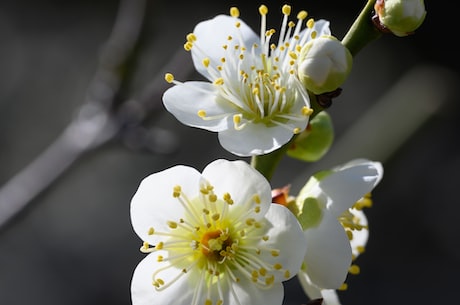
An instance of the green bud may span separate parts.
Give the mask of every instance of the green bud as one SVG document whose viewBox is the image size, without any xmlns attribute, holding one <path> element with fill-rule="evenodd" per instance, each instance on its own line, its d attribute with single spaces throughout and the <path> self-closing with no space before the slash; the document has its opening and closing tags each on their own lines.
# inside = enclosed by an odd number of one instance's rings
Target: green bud
<svg viewBox="0 0 460 305">
<path fill-rule="evenodd" d="M 413 33 L 424 21 L 426 14 L 425 6 L 423 0 L 377 0 L 374 7 L 381 25 L 391 31 L 395 36 L 403 37 Z"/>
<path fill-rule="evenodd" d="M 346 79 L 351 71 L 353 57 L 346 47 L 336 38 L 332 36 L 325 35 L 311 40 L 302 48 L 300 56 L 300 64 L 298 68 L 298 75 L 300 80 L 307 89 L 317 95 L 336 90 Z"/>
<path fill-rule="evenodd" d="M 322 158 L 329 150 L 333 142 L 334 137 L 334 133 L 332 121 L 328 113 L 324 111 L 322 111 L 315 116 L 310 122 L 308 127 L 294 139 L 293 143 L 290 146 L 287 151 L 287 156 L 297 159 L 309 162 L 314 162 Z"/>
</svg>

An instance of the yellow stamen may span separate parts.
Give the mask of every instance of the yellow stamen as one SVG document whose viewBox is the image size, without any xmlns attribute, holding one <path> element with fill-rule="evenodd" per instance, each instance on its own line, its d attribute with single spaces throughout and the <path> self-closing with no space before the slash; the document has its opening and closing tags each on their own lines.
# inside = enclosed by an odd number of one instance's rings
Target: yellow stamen
<svg viewBox="0 0 460 305">
<path fill-rule="evenodd" d="M 174 77 L 173 74 L 170 73 L 166 73 L 165 75 L 165 79 L 168 83 L 172 83 L 174 81 Z"/>
<path fill-rule="evenodd" d="M 307 19 L 305 18 L 309 15 L 308 14 L 305 10 L 300 11 L 297 15 L 297 18 L 301 20 Z"/>
<path fill-rule="evenodd" d="M 282 10 L 283 14 L 286 15 L 290 15 L 291 11 L 291 6 L 287 5 L 283 5 Z"/>
<path fill-rule="evenodd" d="M 261 5 L 259 8 L 259 13 L 264 16 L 268 14 L 268 7 L 264 5 Z"/>
<path fill-rule="evenodd" d="M 230 10 L 230 15 L 233 17 L 238 18 L 240 15 L 239 9 L 236 7 L 231 7 Z"/>
</svg>

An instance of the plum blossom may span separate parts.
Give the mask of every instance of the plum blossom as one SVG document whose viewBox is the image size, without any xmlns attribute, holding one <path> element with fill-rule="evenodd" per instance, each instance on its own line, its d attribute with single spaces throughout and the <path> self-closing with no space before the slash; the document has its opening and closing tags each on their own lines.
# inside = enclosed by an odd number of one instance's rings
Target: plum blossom
<svg viewBox="0 0 460 305">
<path fill-rule="evenodd" d="M 280 30 L 268 29 L 266 23 L 268 8 L 263 4 L 259 9 L 261 17 L 260 35 L 256 34 L 239 16 L 239 10 L 235 7 L 231 8 L 230 15 L 219 15 L 212 19 L 201 22 L 197 25 L 192 33 L 188 34 L 184 49 L 190 51 L 195 68 L 208 81 L 192 81 L 182 82 L 175 80 L 171 73 L 166 73 L 165 80 L 175 85 L 164 92 L 163 101 L 166 109 L 185 125 L 200 128 L 217 133 L 221 145 L 230 152 L 239 156 L 252 156 L 270 153 L 288 142 L 292 137 L 305 129 L 312 111 L 308 92 L 300 80 L 297 72 L 302 59 L 300 58 L 302 47 L 310 41 L 324 35 L 330 35 L 329 21 L 308 19 L 307 11 L 300 11 L 296 17 L 298 22 L 290 21 L 291 7 L 285 4 L 282 9 L 283 17 Z M 275 34 L 279 37 L 277 44 L 271 41 Z"/>
<path fill-rule="evenodd" d="M 295 202 L 299 211 L 298 218 L 303 227 L 307 249 L 302 269 L 299 273 L 298 277 L 306 293 L 312 298 L 322 297 L 328 305 L 339 304 L 334 290 L 342 287 L 348 273 L 359 273 L 359 267 L 351 263 L 362 252 L 367 241 L 368 235 L 367 220 L 361 208 L 370 202 L 369 194 L 383 178 L 383 168 L 381 163 L 362 159 L 357 159 L 328 171 L 320 172 L 312 177 L 300 192 Z"/>
<path fill-rule="evenodd" d="M 229 161 L 221 159 L 208 164 L 202 173 L 191 167 L 180 165 L 150 175 L 142 181 L 131 202 L 131 217 L 134 230 L 144 242 L 140 250 L 148 254 L 139 264 L 133 274 L 131 289 L 133 305 L 161 304 L 166 305 L 239 305 L 248 304 L 281 305 L 284 295 L 282 282 L 291 278 L 299 272 L 306 250 L 306 244 L 298 241 L 303 239 L 302 228 L 293 214 L 286 207 L 272 203 L 270 184 L 261 174 L 244 161 Z"/>
</svg>

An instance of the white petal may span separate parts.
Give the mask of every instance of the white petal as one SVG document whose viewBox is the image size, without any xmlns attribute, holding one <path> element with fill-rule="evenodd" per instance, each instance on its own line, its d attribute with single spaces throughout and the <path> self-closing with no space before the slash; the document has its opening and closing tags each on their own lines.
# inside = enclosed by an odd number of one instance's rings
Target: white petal
<svg viewBox="0 0 460 305">
<path fill-rule="evenodd" d="M 282 283 L 276 283 L 269 289 L 259 289 L 249 278 L 243 278 L 233 287 L 234 291 L 234 295 L 230 295 L 228 302 L 224 300 L 224 304 L 233 305 L 243 305 L 248 304 L 255 305 L 259 304 L 268 305 L 281 305 L 284 297 L 284 289 Z M 237 296 L 238 301 L 235 300 L 234 296 Z"/>
<path fill-rule="evenodd" d="M 323 305 L 339 305 L 341 304 L 337 294 L 336 290 L 330 289 L 325 289 L 321 291 L 321 293 L 323 300 Z"/>
<path fill-rule="evenodd" d="M 310 300 L 317 299 L 322 297 L 321 290 L 321 289 L 316 286 L 312 284 L 306 272 L 299 272 L 297 276 L 298 279 L 305 293 L 306 293 Z"/>
<path fill-rule="evenodd" d="M 263 216 L 269 208 L 271 203 L 271 187 L 266 178 L 248 164 L 247 162 L 239 160 L 235 161 L 231 161 L 220 159 L 209 164 L 203 171 L 203 177 L 207 179 L 214 187 L 214 191 L 218 197 L 222 198 L 222 195 L 227 192 L 230 193 L 235 205 L 244 205 L 248 202 L 252 201 L 252 206 L 256 205 L 252 198 L 256 193 L 260 199 L 260 209 L 259 216 L 254 215 L 255 218 L 259 218 Z"/>
<path fill-rule="evenodd" d="M 283 271 L 279 274 L 275 274 L 275 281 L 284 281 L 289 279 L 296 275 L 299 271 L 304 258 L 307 247 L 307 244 L 304 239 L 304 235 L 301 227 L 297 220 L 290 210 L 283 206 L 278 204 L 271 204 L 270 208 L 266 215 L 266 217 L 270 224 L 270 228 L 266 234 L 270 238 L 266 241 L 261 241 L 259 246 L 273 248 L 280 250 L 279 256 L 275 257 L 269 254 L 265 256 L 262 251 L 261 257 L 264 261 L 272 265 L 278 263 L 282 265 Z M 284 270 L 288 270 L 290 274 L 290 277 L 286 278 L 284 274 Z"/>
<path fill-rule="evenodd" d="M 234 109 L 229 107 L 228 103 L 221 103 L 217 102 L 217 93 L 214 85 L 206 82 L 190 81 L 182 84 L 173 86 L 166 91 L 163 96 L 163 102 L 166 109 L 171 113 L 182 123 L 189 126 L 202 128 L 211 131 L 218 131 L 226 129 L 230 126 L 233 127 L 233 115 Z M 201 110 L 205 110 L 207 116 L 210 117 L 216 116 L 216 119 L 204 119 L 197 114 Z"/>
<path fill-rule="evenodd" d="M 152 252 L 139 263 L 134 272 L 131 284 L 131 289 L 132 305 L 150 305 L 155 304 L 170 305 L 190 305 L 194 290 L 194 284 L 187 280 L 185 276 L 176 281 L 169 287 L 158 292 L 152 284 L 152 276 L 155 270 L 164 266 L 164 263 L 160 264 L 157 260 L 156 254 Z M 174 272 L 172 271 L 180 272 L 180 270 L 170 268 L 169 271 Z"/>
<path fill-rule="evenodd" d="M 288 142 L 293 136 L 293 131 L 279 126 L 268 127 L 262 123 L 256 124 L 250 123 L 241 130 L 236 130 L 233 128 L 219 132 L 218 136 L 220 143 L 225 149 L 234 154 L 240 156 L 250 156 L 264 154 L 271 152 L 277 149 Z"/>
<path fill-rule="evenodd" d="M 173 189 L 175 185 L 180 185 L 182 189 L 191 199 L 197 196 L 199 191 L 199 181 L 201 176 L 199 172 L 193 168 L 185 166 L 176 166 L 148 176 L 142 181 L 137 191 L 134 195 L 131 201 L 131 219 L 134 230 L 142 240 L 155 244 L 163 238 L 156 235 L 148 235 L 148 230 L 152 227 L 157 231 L 170 231 L 165 221 L 169 220 L 178 221 L 185 213 L 183 206 L 179 203 L 178 199 L 173 197 Z"/>
<path fill-rule="evenodd" d="M 328 208 L 337 218 L 346 210 L 350 208 L 361 198 L 366 194 L 372 191 L 375 186 L 379 183 L 383 175 L 383 170 L 382 165 L 378 162 L 374 162 L 363 160 L 359 162 L 352 162 L 337 169 L 337 171 L 331 174 L 319 182 L 318 187 L 329 197 Z"/>
<path fill-rule="evenodd" d="M 324 213 L 322 221 L 318 227 L 311 228 L 304 231 L 307 249 L 304 261 L 306 265 L 306 273 L 314 284 L 321 288 L 328 289 L 337 289 L 342 285 L 346 278 L 351 263 L 352 255 L 350 243 L 344 229 L 335 217 L 329 213 Z"/>
<path fill-rule="evenodd" d="M 225 57 L 224 45 L 228 45 L 229 49 L 233 49 L 235 45 L 245 46 L 249 51 L 253 44 L 258 42 L 261 40 L 250 27 L 240 19 L 234 18 L 227 15 L 218 15 L 212 19 L 201 22 L 195 27 L 194 32 L 197 38 L 191 51 L 194 64 L 197 71 L 210 80 L 213 80 L 202 63 L 204 58 L 210 58 L 210 65 L 214 67 L 221 64 L 221 58 Z M 235 26 L 236 22 L 240 23 L 239 29 Z M 232 40 L 227 40 L 230 35 Z"/>
<path fill-rule="evenodd" d="M 329 27 L 330 23 L 329 21 L 322 19 L 318 19 L 320 20 L 315 20 L 314 28 L 317 33 L 317 37 L 319 37 L 325 35 L 331 35 L 331 32 Z"/>
</svg>

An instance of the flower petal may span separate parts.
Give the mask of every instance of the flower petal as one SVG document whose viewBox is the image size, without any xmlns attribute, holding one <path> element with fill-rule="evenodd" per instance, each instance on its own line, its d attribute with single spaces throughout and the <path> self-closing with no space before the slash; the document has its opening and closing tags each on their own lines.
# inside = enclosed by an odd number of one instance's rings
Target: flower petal
<svg viewBox="0 0 460 305">
<path fill-rule="evenodd" d="M 233 126 L 232 116 L 234 109 L 229 107 L 229 103 L 219 103 L 215 86 L 211 83 L 195 81 L 190 81 L 182 84 L 173 86 L 166 91 L 163 96 L 163 102 L 166 109 L 171 113 L 182 123 L 189 126 L 202 128 L 214 132 L 226 129 Z M 206 110 L 206 117 L 215 117 L 212 119 L 202 118 L 197 114 L 201 110 Z"/>
<path fill-rule="evenodd" d="M 161 291 L 157 291 L 152 284 L 152 276 L 155 270 L 165 266 L 157 261 L 157 255 L 153 253 L 147 256 L 139 263 L 134 272 L 131 284 L 131 296 L 133 305 L 171 304 L 178 305 L 190 305 L 193 295 L 194 290 L 186 277 L 183 277 L 175 281 L 173 285 Z M 167 272 L 173 272 L 175 268 L 170 268 L 164 271 Z M 176 269 L 179 273 L 181 271 Z"/>
<path fill-rule="evenodd" d="M 245 23 L 240 19 L 225 15 L 218 15 L 212 19 L 201 22 L 194 28 L 194 33 L 197 38 L 191 50 L 193 62 L 197 71 L 208 79 L 213 81 L 213 79 L 208 72 L 202 63 L 204 58 L 209 58 L 210 64 L 215 67 L 221 64 L 221 60 L 225 55 L 225 50 L 222 46 L 227 45 L 229 49 L 233 49 L 235 45 L 244 46 L 249 49 L 251 48 L 254 43 L 258 43 L 260 39 L 256 33 Z M 240 22 L 240 26 L 236 27 L 236 22 Z M 231 40 L 227 39 L 232 36 Z"/>
<path fill-rule="evenodd" d="M 203 177 L 207 179 L 214 187 L 214 191 L 219 197 L 228 192 L 231 196 L 235 205 L 244 205 L 257 194 L 260 199 L 260 211 L 258 215 L 254 215 L 255 218 L 259 218 L 263 216 L 269 208 L 271 203 L 271 187 L 268 181 L 256 170 L 250 166 L 247 162 L 239 160 L 235 161 L 231 161 L 220 159 L 209 164 L 203 171 Z M 251 202 L 255 207 L 255 201 Z"/>
<path fill-rule="evenodd" d="M 176 166 L 146 177 L 141 183 L 131 201 L 131 219 L 134 230 L 141 239 L 150 243 L 155 244 L 162 239 L 161 236 L 148 234 L 149 228 L 153 227 L 156 231 L 169 231 L 166 220 L 177 220 L 185 214 L 183 206 L 179 203 L 178 199 L 173 197 L 173 187 L 180 184 L 183 192 L 187 194 L 191 199 L 198 195 L 199 187 L 200 174 L 195 168 L 184 166 Z"/>
<path fill-rule="evenodd" d="M 307 243 L 304 242 L 304 234 L 300 225 L 295 217 L 290 210 L 283 206 L 278 204 L 271 204 L 266 216 L 271 226 L 266 235 L 270 237 L 267 241 L 261 241 L 260 247 L 266 248 L 264 247 L 280 249 L 279 255 L 275 257 L 269 254 L 260 253 L 264 262 L 272 262 L 272 265 L 281 264 L 282 268 L 282 272 L 279 274 L 275 274 L 275 281 L 284 281 L 289 279 L 296 275 L 299 271 L 304 258 L 307 247 Z M 286 269 L 290 274 L 283 273 Z"/>
<path fill-rule="evenodd" d="M 293 137 L 293 131 L 280 126 L 267 127 L 263 122 L 258 124 L 252 123 L 247 125 L 241 130 L 236 130 L 233 128 L 219 132 L 218 136 L 220 143 L 225 149 L 234 154 L 240 156 L 248 156 L 264 154 L 271 152 L 277 149 L 288 142 Z"/>
<path fill-rule="evenodd" d="M 306 272 L 311 281 L 320 288 L 329 289 L 337 289 L 342 285 L 346 278 L 352 259 L 352 255 L 350 243 L 344 229 L 335 216 L 330 213 L 324 213 L 322 221 L 318 227 L 311 228 L 304 231 L 305 238 L 307 245 L 307 249 L 304 261 L 306 265 L 306 270 L 301 270 L 301 272 Z"/>
<path fill-rule="evenodd" d="M 383 176 L 383 168 L 381 164 L 382 163 L 359 159 L 361 160 L 354 160 L 342 166 L 335 169 L 333 173 L 321 180 L 317 185 L 329 198 L 327 209 L 333 213 L 337 218 L 346 210 L 350 208 L 361 198 L 368 193 L 379 183 Z"/>
<path fill-rule="evenodd" d="M 229 302 L 224 302 L 224 304 L 234 305 L 253 304 L 276 305 L 281 305 L 284 297 L 284 289 L 282 283 L 274 283 L 270 289 L 261 289 L 256 286 L 250 279 L 246 278 L 242 278 L 238 283 L 233 286 L 233 293 L 229 294 L 228 298 Z"/>
</svg>

